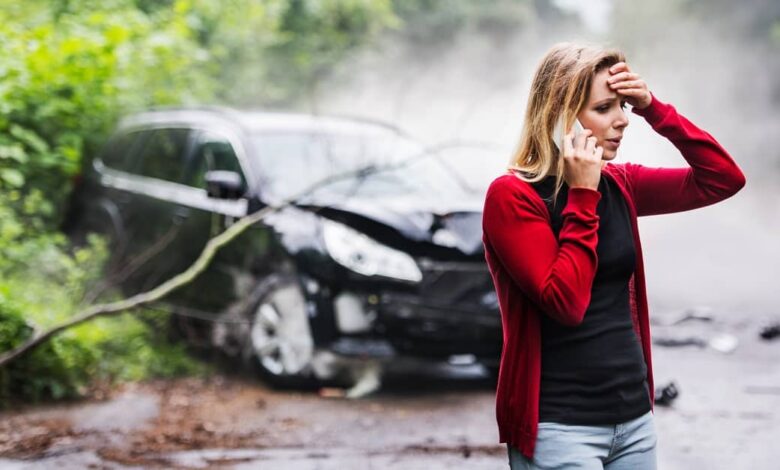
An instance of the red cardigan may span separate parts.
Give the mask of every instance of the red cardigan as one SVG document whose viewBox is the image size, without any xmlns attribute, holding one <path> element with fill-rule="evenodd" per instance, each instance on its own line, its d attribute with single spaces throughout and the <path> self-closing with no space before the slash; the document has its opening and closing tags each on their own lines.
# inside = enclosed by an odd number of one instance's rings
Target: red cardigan
<svg viewBox="0 0 780 470">
<path fill-rule="evenodd" d="M 591 289 L 597 266 L 597 232 L 600 220 L 595 208 L 602 195 L 598 191 L 585 188 L 570 188 L 558 240 L 552 232 L 547 207 L 532 187 L 510 173 L 497 178 L 488 189 L 483 214 L 483 239 L 486 258 L 499 300 L 503 331 L 503 346 L 496 395 L 496 411 L 500 440 L 518 448 L 527 458 L 532 458 L 537 434 L 541 364 L 540 315 L 546 314 L 564 325 L 576 326 L 581 323 L 590 301 Z M 629 283 L 631 307 L 635 330 L 640 340 L 648 373 L 647 378 L 652 400 L 654 391 L 648 309 L 642 254 L 636 217 L 683 211 L 703 207 L 728 198 L 744 186 L 745 177 L 732 158 L 711 135 L 695 126 L 670 105 L 660 102 L 653 96 L 651 104 L 643 110 L 633 109 L 634 113 L 644 117 L 654 130 L 671 141 L 689 164 L 690 168 L 652 168 L 630 163 L 604 165 L 602 177 L 612 178 L 618 185 L 628 206 L 636 252 L 636 270 Z"/>
</svg>

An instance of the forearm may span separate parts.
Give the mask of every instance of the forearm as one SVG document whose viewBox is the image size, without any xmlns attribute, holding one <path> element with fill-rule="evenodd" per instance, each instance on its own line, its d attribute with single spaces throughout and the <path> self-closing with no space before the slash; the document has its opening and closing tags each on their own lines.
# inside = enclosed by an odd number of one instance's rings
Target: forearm
<svg viewBox="0 0 780 470">
<path fill-rule="evenodd" d="M 491 197 L 489 192 L 484 214 L 484 229 L 488 257 L 495 256 L 492 265 L 499 264 L 519 289 L 545 313 L 559 323 L 569 326 L 575 326 L 582 322 L 588 305 L 598 261 L 596 252 L 599 218 L 595 210 L 601 194 L 595 190 L 574 188 L 570 190 L 567 204 L 562 213 L 564 221 L 557 241 L 551 228 L 547 217 L 522 204 L 508 204 L 500 197 Z"/>
<path fill-rule="evenodd" d="M 730 155 L 710 134 L 696 126 L 683 116 L 679 114 L 673 106 L 663 103 L 654 97 L 651 105 L 641 110 L 634 109 L 634 113 L 643 116 L 656 132 L 670 140 L 689 164 L 689 168 L 652 168 L 631 164 L 627 165 L 632 177 L 638 215 L 647 215 L 683 211 L 712 204 L 732 196 L 744 186 L 745 182 L 744 174 Z"/>
</svg>

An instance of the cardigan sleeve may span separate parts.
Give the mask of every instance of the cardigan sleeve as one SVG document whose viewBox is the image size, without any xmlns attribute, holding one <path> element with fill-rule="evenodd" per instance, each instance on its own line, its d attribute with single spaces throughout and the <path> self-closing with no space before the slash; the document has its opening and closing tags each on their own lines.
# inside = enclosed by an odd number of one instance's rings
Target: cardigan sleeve
<svg viewBox="0 0 780 470">
<path fill-rule="evenodd" d="M 575 326 L 581 323 L 590 300 L 592 285 L 597 265 L 597 233 L 599 222 L 596 207 L 601 195 L 598 191 L 585 188 L 573 188 L 569 190 L 567 204 L 562 212 L 563 224 L 557 240 L 552 230 L 546 208 L 543 204 L 541 209 L 531 201 L 529 193 L 517 187 L 526 183 L 511 175 L 498 179 L 490 188 L 487 195 L 483 215 L 483 231 L 488 250 L 492 252 L 517 287 L 544 312 L 556 321 L 567 326 Z"/>
<path fill-rule="evenodd" d="M 670 140 L 689 164 L 689 168 L 652 168 L 637 164 L 629 163 L 625 165 L 630 180 L 638 216 L 652 215 L 684 211 L 710 205 L 734 195 L 745 185 L 745 176 L 732 158 L 710 134 L 700 129 L 676 111 L 673 106 L 659 101 L 653 94 L 650 106 L 640 110 L 635 108 L 631 111 L 644 117 L 656 132 Z"/>
</svg>

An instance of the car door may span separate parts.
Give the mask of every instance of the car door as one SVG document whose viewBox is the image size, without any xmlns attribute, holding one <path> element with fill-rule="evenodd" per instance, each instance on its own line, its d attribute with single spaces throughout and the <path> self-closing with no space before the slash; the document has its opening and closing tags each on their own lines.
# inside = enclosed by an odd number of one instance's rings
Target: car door
<svg viewBox="0 0 780 470">
<path fill-rule="evenodd" d="M 137 163 L 136 154 L 149 134 L 137 131 L 120 132 L 111 137 L 92 164 L 94 171 L 88 173 L 81 186 L 76 189 L 80 192 L 74 205 L 75 209 L 71 215 L 71 233 L 82 238 L 89 233 L 97 233 L 106 236 L 111 255 L 108 273 L 114 272 L 115 268 L 122 265 L 129 250 L 128 243 L 133 237 L 133 227 L 127 225 L 128 219 L 132 218 L 130 213 L 135 205 L 133 198 L 134 194 L 129 186 L 132 180 L 132 173 Z"/>
<path fill-rule="evenodd" d="M 190 145 L 189 137 L 192 131 L 184 127 L 159 127 L 139 131 L 142 144 L 135 148 L 131 157 L 133 161 L 126 172 L 111 175 L 113 185 L 118 191 L 116 199 L 120 201 L 122 218 L 127 234 L 127 247 L 120 265 L 115 267 L 114 278 L 130 293 L 143 291 L 153 288 L 180 271 L 185 262 L 179 255 L 175 242 L 178 234 L 183 228 L 183 222 L 187 219 L 189 208 L 182 203 L 186 198 L 186 187 L 182 183 L 186 158 Z"/>
<path fill-rule="evenodd" d="M 248 202 L 247 172 L 240 162 L 237 154 L 236 143 L 223 134 L 214 131 L 202 130 L 195 133 L 193 137 L 194 145 L 186 166 L 184 180 L 193 195 L 190 215 L 186 223 L 186 230 L 179 234 L 179 245 L 185 249 L 189 260 L 194 262 L 210 239 L 222 232 L 238 219 L 247 214 Z M 175 298 L 177 304 L 204 313 L 218 313 L 242 294 L 237 285 L 250 276 L 250 270 L 243 261 L 252 258 L 252 248 L 247 247 L 244 241 L 253 237 L 246 233 L 220 250 L 205 269 L 192 283 L 181 290 Z M 227 171 L 235 173 L 240 177 L 244 194 L 235 199 L 221 198 L 209 195 L 207 191 L 207 174 L 214 171 Z"/>
</svg>

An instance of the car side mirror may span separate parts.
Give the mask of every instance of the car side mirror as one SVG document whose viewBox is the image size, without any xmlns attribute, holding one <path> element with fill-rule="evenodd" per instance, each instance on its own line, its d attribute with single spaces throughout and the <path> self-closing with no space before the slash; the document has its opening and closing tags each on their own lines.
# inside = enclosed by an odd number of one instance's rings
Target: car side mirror
<svg viewBox="0 0 780 470">
<path fill-rule="evenodd" d="M 244 194 L 244 186 L 241 175 L 232 171 L 216 170 L 205 173 L 206 189 L 209 197 L 221 199 L 238 199 Z"/>
</svg>

